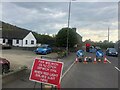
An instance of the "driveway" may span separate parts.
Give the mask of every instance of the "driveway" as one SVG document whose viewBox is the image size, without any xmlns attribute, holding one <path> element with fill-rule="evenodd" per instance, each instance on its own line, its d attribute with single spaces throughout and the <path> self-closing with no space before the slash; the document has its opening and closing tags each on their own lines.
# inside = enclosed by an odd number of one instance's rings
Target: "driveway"
<svg viewBox="0 0 120 90">
<path fill-rule="evenodd" d="M 21 50 L 16 50 L 10 49 L 8 50 L 2 50 L 2 57 L 3 57 L 9 60 L 11 64 L 11 69 L 15 69 L 20 67 L 21 66 L 25 65 L 29 67 L 27 68 L 31 68 L 32 65 L 35 58 L 41 58 L 41 56 L 46 56 L 54 58 L 58 56 L 57 55 L 56 53 L 51 53 L 47 55 L 36 55 L 33 51 Z"/>
</svg>

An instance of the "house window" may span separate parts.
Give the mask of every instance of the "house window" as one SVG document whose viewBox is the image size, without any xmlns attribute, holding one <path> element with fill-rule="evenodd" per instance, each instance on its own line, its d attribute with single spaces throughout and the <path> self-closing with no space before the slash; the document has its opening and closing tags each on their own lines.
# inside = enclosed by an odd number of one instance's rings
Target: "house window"
<svg viewBox="0 0 120 90">
<path fill-rule="evenodd" d="M 34 40 L 31 40 L 31 44 L 34 44 Z"/>
<path fill-rule="evenodd" d="M 19 40 L 16 40 L 16 44 L 19 44 Z"/>
<path fill-rule="evenodd" d="M 28 44 L 28 40 L 27 39 L 25 43 Z"/>
<path fill-rule="evenodd" d="M 3 43 L 5 43 L 5 39 L 3 39 Z"/>
</svg>

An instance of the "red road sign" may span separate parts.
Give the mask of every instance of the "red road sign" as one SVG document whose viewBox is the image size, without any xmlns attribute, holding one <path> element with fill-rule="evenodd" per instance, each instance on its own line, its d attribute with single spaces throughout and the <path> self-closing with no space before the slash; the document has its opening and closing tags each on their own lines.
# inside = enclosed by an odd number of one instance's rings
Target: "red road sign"
<svg viewBox="0 0 120 90">
<path fill-rule="evenodd" d="M 33 65 L 29 79 L 29 80 L 37 82 L 49 84 L 56 85 L 60 84 L 61 77 L 62 73 L 63 63 L 61 62 L 47 60 L 39 59 L 35 59 L 34 63 L 33 64 Z"/>
</svg>

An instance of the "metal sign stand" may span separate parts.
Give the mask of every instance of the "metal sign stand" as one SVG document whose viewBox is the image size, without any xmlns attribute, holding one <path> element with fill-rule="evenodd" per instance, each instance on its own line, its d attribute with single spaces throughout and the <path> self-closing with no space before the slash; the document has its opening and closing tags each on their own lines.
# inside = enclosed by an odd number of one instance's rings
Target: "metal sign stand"
<svg viewBox="0 0 120 90">
<path fill-rule="evenodd" d="M 41 85 L 41 90 L 42 90 L 43 86 L 42 82 Z"/>
<path fill-rule="evenodd" d="M 33 90 L 35 90 L 35 89 L 37 82 L 35 82 Z M 41 85 L 41 90 L 42 90 L 43 86 L 42 82 Z"/>
<path fill-rule="evenodd" d="M 35 90 L 35 89 L 37 82 L 36 83 L 35 81 L 33 90 Z"/>
</svg>

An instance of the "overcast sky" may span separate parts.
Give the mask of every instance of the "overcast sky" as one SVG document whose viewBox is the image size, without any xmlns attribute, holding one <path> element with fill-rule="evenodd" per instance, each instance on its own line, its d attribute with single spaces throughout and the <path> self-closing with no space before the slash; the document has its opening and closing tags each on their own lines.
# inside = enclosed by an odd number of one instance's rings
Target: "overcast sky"
<svg viewBox="0 0 120 90">
<path fill-rule="evenodd" d="M 2 16 L 1 20 L 14 25 L 27 29 L 34 31 L 38 33 L 51 34 L 57 34 L 59 30 L 63 27 L 67 27 L 68 11 L 68 2 L 2 2 L 2 12 L 0 12 L 2 15 Z M 118 40 L 118 3 L 116 2 L 80 2 L 72 1 L 71 10 L 71 16 L 70 23 L 70 27 L 75 27 L 77 28 L 77 32 L 83 37 L 83 41 L 87 39 L 90 39 L 94 41 L 100 41 L 107 40 L 107 31 L 109 26 L 110 28 L 110 40 L 115 42 L 116 41 Z"/>
</svg>

